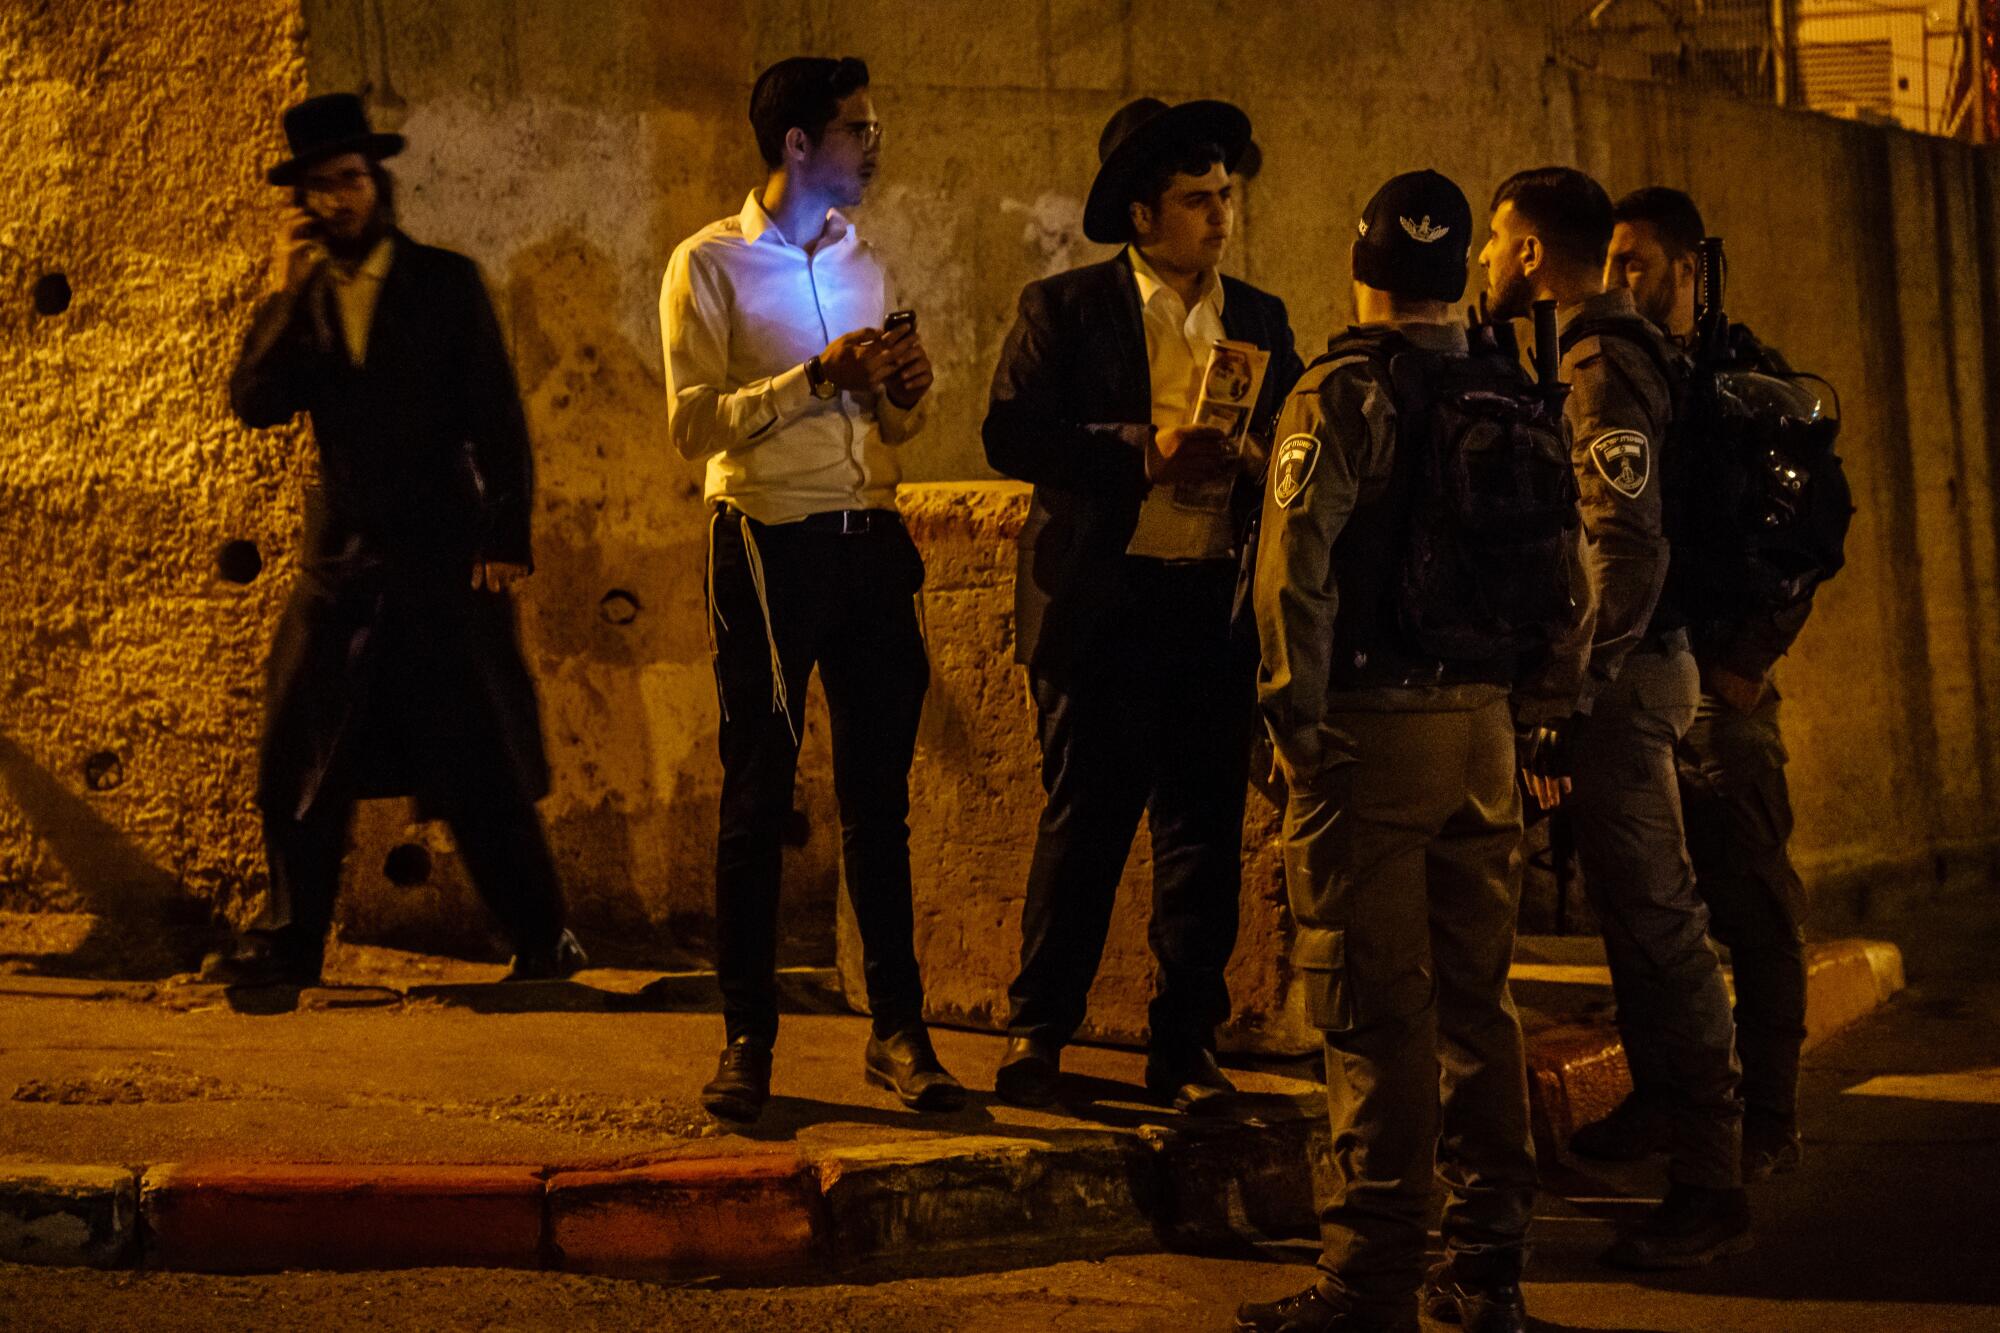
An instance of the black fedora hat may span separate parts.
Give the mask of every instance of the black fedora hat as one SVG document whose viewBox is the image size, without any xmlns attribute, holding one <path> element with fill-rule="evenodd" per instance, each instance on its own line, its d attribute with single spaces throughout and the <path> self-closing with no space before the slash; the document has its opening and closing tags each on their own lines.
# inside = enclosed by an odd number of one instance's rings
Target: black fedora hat
<svg viewBox="0 0 2000 1333">
<path fill-rule="evenodd" d="M 333 93 L 312 97 L 286 110 L 282 122 L 293 157 L 272 167 L 266 175 L 271 185 L 292 186 L 309 166 L 326 158 L 356 151 L 378 161 L 402 151 L 406 141 L 401 134 L 375 132 L 369 123 L 361 98 L 350 93 Z"/>
<path fill-rule="evenodd" d="M 1233 171 L 1251 141 L 1252 128 L 1248 115 L 1232 104 L 1214 100 L 1195 100 L 1171 106 L 1156 98 L 1140 98 L 1119 109 L 1104 127 L 1099 144 L 1100 166 L 1086 201 L 1083 226 L 1086 238 L 1104 244 L 1130 240 L 1129 204 L 1134 181 L 1164 153 L 1192 145 L 1214 143 L 1222 149 L 1225 169 Z"/>
</svg>

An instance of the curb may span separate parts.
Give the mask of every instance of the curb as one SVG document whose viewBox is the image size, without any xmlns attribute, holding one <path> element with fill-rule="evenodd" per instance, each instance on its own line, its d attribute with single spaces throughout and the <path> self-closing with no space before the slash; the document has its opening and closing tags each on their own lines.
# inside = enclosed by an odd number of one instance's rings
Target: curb
<svg viewBox="0 0 2000 1333">
<path fill-rule="evenodd" d="M 1617 1031 L 1609 1026 L 1575 1024 L 1549 1028 L 1528 1037 L 1529 1079 L 1536 1147 L 1544 1162 L 1555 1162 L 1574 1129 L 1608 1114 L 1631 1090 L 1630 1072 Z M 1807 1035 L 1804 1047 L 1808 1050 L 1862 1019 L 1906 985 L 1900 950 L 1889 942 L 1852 939 L 1810 945 L 1807 954 Z"/>
<path fill-rule="evenodd" d="M 904 1144 L 834 1149 L 810 1158 L 783 1151 L 676 1159 L 615 1170 L 541 1166 L 306 1164 L 217 1161 L 129 1169 L 0 1163 L 0 1262 L 218 1272 L 466 1266 L 545 1268 L 622 1277 L 776 1280 L 867 1264 L 905 1272 L 1004 1246 L 1011 1260 L 1041 1250 L 1081 1259 L 1170 1244 L 1310 1234 L 1332 1178 L 1330 1126 L 1311 1098 L 1293 1098 L 1264 1119 L 1206 1121 L 1192 1116 L 1124 1131 L 1060 1131 L 1042 1136 L 956 1136 Z M 1631 1087 L 1616 1029 L 1578 1023 L 1529 1033 L 1528 1069 L 1536 1145 L 1552 1165 L 1574 1127 L 1606 1113 Z M 1852 939 L 1813 947 L 1809 960 L 1809 1048 L 1856 1021 L 1904 986 L 1901 957 L 1893 945 Z"/>
</svg>

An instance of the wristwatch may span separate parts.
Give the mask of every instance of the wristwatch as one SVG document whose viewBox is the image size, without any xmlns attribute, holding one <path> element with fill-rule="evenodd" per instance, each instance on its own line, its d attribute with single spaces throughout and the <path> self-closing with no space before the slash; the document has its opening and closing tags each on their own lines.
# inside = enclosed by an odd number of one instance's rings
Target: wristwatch
<svg viewBox="0 0 2000 1333">
<path fill-rule="evenodd" d="M 805 365 L 806 378 L 811 392 L 814 397 L 821 400 L 831 400 L 838 395 L 840 389 L 826 376 L 820 355 L 815 355 Z"/>
</svg>

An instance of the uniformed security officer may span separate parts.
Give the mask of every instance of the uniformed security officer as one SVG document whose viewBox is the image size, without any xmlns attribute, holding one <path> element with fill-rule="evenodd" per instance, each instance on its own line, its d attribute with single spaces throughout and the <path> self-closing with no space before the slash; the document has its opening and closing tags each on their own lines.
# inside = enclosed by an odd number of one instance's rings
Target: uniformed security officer
<svg viewBox="0 0 2000 1333">
<path fill-rule="evenodd" d="M 1482 1331 L 1526 1327 L 1519 1282 L 1536 1180 L 1520 1027 L 1507 987 L 1519 892 L 1521 814 L 1509 696 L 1514 659 L 1448 660 L 1417 655 L 1392 628 L 1403 551 L 1410 546 L 1419 450 L 1397 446 L 1399 413 L 1425 410 L 1393 392 L 1388 371 L 1406 360 L 1467 360 L 1467 333 L 1450 314 L 1465 285 L 1472 213 L 1460 189 L 1429 170 L 1394 177 L 1369 202 L 1352 255 L 1358 320 L 1300 382 L 1284 410 L 1266 496 L 1254 599 L 1263 657 L 1259 698 L 1287 784 L 1285 871 L 1313 1020 L 1324 1032 L 1338 1187 L 1322 1210 L 1322 1277 L 1299 1295 L 1239 1309 L 1240 1330 L 1416 1329 L 1434 1169 L 1450 1187 L 1442 1228 L 1448 1258 L 1424 1290 L 1430 1312 Z M 1562 479 L 1561 431 L 1550 429 L 1551 470 Z"/>
<path fill-rule="evenodd" d="M 1674 755 L 1695 718 L 1700 689 L 1682 618 L 1662 596 L 1670 553 L 1663 527 L 1657 457 L 1671 424 L 1670 347 L 1637 313 L 1629 291 L 1604 291 L 1604 265 L 1614 223 L 1610 201 L 1596 181 L 1573 168 L 1549 167 L 1514 174 L 1495 193 L 1490 237 L 1479 258 L 1487 273 L 1490 311 L 1503 317 L 1525 314 L 1535 299 L 1556 300 L 1576 473 L 1582 500 L 1589 593 L 1587 658 L 1574 719 L 1557 727 L 1575 785 L 1572 817 L 1579 862 L 1606 941 L 1623 1041 L 1637 1091 L 1612 1119 L 1579 1129 L 1570 1147 L 1589 1157 L 1633 1115 L 1657 1117 L 1669 1140 L 1671 1186 L 1665 1200 L 1603 1256 L 1613 1265 L 1644 1268 L 1691 1267 L 1750 1247 L 1750 1220 L 1738 1159 L 1742 1115 L 1728 996 L 1684 843 Z"/>
<path fill-rule="evenodd" d="M 1806 1013 L 1803 886 L 1787 852 L 1792 816 L 1785 774 L 1787 756 L 1779 726 L 1779 696 L 1770 672 L 1800 633 L 1812 609 L 1812 588 L 1790 605 L 1754 615 L 1714 612 L 1682 593 L 1702 688 L 1697 717 L 1678 748 L 1678 768 L 1689 852 L 1714 936 L 1730 949 L 1735 987 L 1736 1040 L 1742 1067 L 1744 1175 L 1753 1180 L 1796 1168 L 1802 1158 L 1797 1123 L 1797 1084 Z M 1706 233 L 1698 208 L 1682 191 L 1656 186 L 1635 191 L 1617 202 L 1606 286 L 1630 290 L 1639 311 L 1684 347 L 1694 339 L 1699 248 Z M 1730 330 L 1729 364 L 1781 375 L 1789 371 L 1782 358 L 1736 324 Z M 1643 1132 L 1630 1143 L 1632 1158 L 1657 1149 L 1657 1136 L 1645 1137 L 1646 1117 L 1625 1121 Z"/>
</svg>

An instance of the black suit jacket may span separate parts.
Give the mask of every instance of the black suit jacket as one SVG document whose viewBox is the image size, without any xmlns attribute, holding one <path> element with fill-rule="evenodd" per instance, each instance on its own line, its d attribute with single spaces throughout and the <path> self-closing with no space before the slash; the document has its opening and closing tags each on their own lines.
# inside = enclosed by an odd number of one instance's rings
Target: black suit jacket
<svg viewBox="0 0 2000 1333">
<path fill-rule="evenodd" d="M 346 352 L 330 285 L 321 272 L 296 298 L 272 297 L 259 306 L 230 385 L 237 416 L 252 427 L 273 426 L 308 411 L 319 453 L 325 513 L 316 516 L 317 555 L 345 549 L 398 564 L 467 565 L 479 558 L 530 564 L 531 454 L 516 383 L 485 286 L 472 259 L 395 234 L 395 255 L 378 295 L 362 365 L 355 366 Z"/>
<path fill-rule="evenodd" d="M 320 487 L 309 499 L 302 573 L 280 621 L 269 660 L 259 794 L 264 809 L 300 818 L 329 789 L 343 796 L 415 796 L 430 813 L 474 803 L 518 804 L 547 794 L 549 777 L 533 686 L 519 647 L 511 597 L 470 584 L 475 559 L 529 563 L 532 471 L 526 426 L 510 362 L 477 266 L 463 255 L 415 243 L 400 234 L 371 319 L 364 363 L 356 367 L 346 350 L 330 285 L 321 274 L 295 296 L 272 296 L 258 306 L 231 381 L 232 405 L 247 426 L 274 426 L 309 412 L 320 459 Z"/>
<path fill-rule="evenodd" d="M 1140 302 L 1128 251 L 1027 285 L 996 370 L 982 434 L 987 458 L 996 471 L 1034 484 L 1030 513 L 1020 538 L 1015 596 L 1016 659 L 1042 670 L 1060 669 L 1089 652 L 1091 631 L 1123 594 L 1124 558 L 1147 490 L 1143 447 L 1152 432 L 1150 376 Z M 1283 302 L 1268 293 L 1225 275 L 1223 321 L 1226 337 L 1257 345 L 1271 353 L 1252 428 L 1267 435 L 1301 369 Z M 1261 500 L 1261 483 L 1240 478 L 1231 496 L 1242 546 L 1248 547 Z M 1247 589 L 1239 589 L 1238 611 L 1247 615 Z"/>
</svg>

